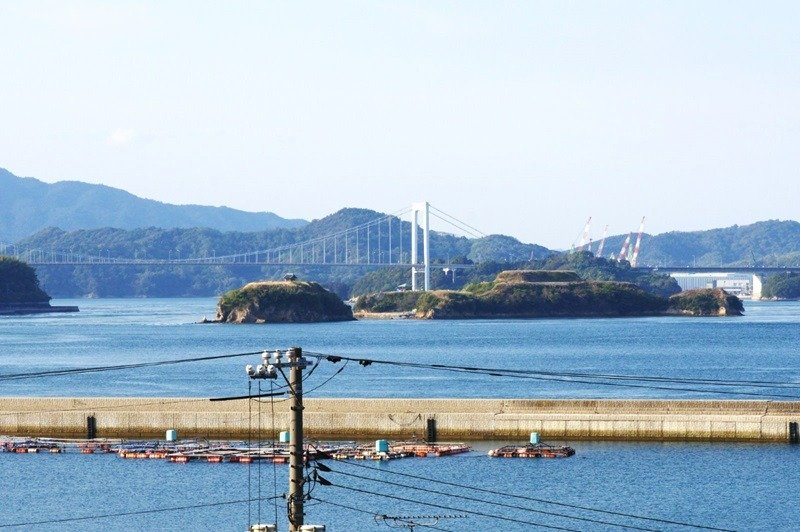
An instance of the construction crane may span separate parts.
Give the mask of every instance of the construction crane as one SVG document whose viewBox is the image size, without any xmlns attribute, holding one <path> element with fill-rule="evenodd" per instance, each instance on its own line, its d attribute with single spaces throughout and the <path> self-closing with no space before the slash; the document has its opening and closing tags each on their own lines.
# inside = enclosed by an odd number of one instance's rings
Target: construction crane
<svg viewBox="0 0 800 532">
<path fill-rule="evenodd" d="M 630 262 L 632 267 L 636 267 L 640 250 L 641 242 L 643 234 L 645 222 L 645 217 L 643 216 L 641 221 L 637 238 L 634 248 L 632 257 Z"/>
<path fill-rule="evenodd" d="M 620 252 L 617 259 L 618 262 L 621 262 L 626 259 L 628 250 L 630 245 L 631 237 L 632 233 L 629 233 L 624 241 Z"/>
<path fill-rule="evenodd" d="M 577 245 L 572 247 L 576 251 L 582 251 L 584 247 L 589 239 L 589 235 L 591 224 L 592 217 L 590 216 L 586 223 L 579 242 Z"/>
<path fill-rule="evenodd" d="M 596 257 L 602 257 L 604 247 L 606 239 L 608 232 L 608 225 L 606 225 L 604 229 L 603 235 L 599 247 L 597 251 Z"/>
</svg>

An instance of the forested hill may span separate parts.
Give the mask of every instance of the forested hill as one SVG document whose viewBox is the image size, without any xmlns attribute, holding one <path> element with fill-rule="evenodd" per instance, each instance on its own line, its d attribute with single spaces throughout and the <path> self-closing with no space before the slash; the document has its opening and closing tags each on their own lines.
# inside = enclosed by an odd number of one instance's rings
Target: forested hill
<svg viewBox="0 0 800 532">
<path fill-rule="evenodd" d="M 251 231 L 305 226 L 306 221 L 286 219 L 269 212 L 247 212 L 229 208 L 193 205 L 173 205 L 141 198 L 122 190 L 105 186 L 74 181 L 64 181 L 50 184 L 31 178 L 21 178 L 0 167 L 0 212 L 4 213 L 0 224 L 0 241 L 11 242 L 29 236 L 46 227 L 58 227 L 65 230 L 89 229 L 105 227 L 128 229 L 147 227 L 207 227 L 219 230 L 236 230 Z"/>
<path fill-rule="evenodd" d="M 269 249 L 316 239 L 362 225 L 386 216 L 372 210 L 347 208 L 297 229 L 282 229 L 254 232 L 224 232 L 206 228 L 176 229 L 147 228 L 130 230 L 111 228 L 69 231 L 58 228 L 48 228 L 16 243 L 21 249 L 32 248 L 98 256 L 159 259 L 220 256 Z M 526 244 L 506 235 L 490 235 L 476 240 L 436 231 L 430 231 L 431 259 L 440 262 L 488 261 L 495 260 L 515 261 L 546 257 L 552 253 L 547 248 L 534 244 Z M 407 262 L 410 245 L 410 223 L 393 217 L 392 236 L 392 250 L 396 261 L 402 251 Z M 379 249 L 378 239 L 382 238 L 380 248 L 385 252 L 388 240 L 388 228 L 385 224 L 382 236 L 376 230 L 369 234 L 362 230 L 359 235 L 364 253 L 366 248 L 365 239 L 369 238 L 374 255 Z"/>
<path fill-rule="evenodd" d="M 643 235 L 639 265 L 662 266 L 795 266 L 800 264 L 800 223 L 792 221 L 769 220 L 746 225 L 691 232 L 670 232 L 657 235 Z M 619 253 L 624 236 L 619 235 L 607 238 L 604 254 Z"/>
<path fill-rule="evenodd" d="M 253 232 L 223 232 L 211 229 L 169 229 L 151 228 L 127 230 L 112 228 L 70 231 L 54 228 L 46 229 L 16 243 L 20 249 L 30 248 L 85 255 L 150 259 L 191 258 L 209 257 L 272 249 L 294 243 L 304 242 L 356 227 L 386 216 L 376 211 L 347 208 L 300 228 Z M 113 266 L 37 267 L 43 286 L 55 297 L 92 295 L 97 296 L 190 296 L 215 295 L 253 280 L 281 278 L 286 267 L 227 267 L 156 266 L 119 267 Z M 495 235 L 474 239 L 431 231 L 431 261 L 456 263 L 498 261 L 506 263 L 548 257 L 552 252 L 541 246 L 523 243 L 509 236 Z M 317 281 L 347 297 L 354 283 L 370 269 L 349 267 L 293 268 L 304 279 Z M 402 255 L 407 263 L 410 246 L 410 223 L 393 217 L 392 230 L 392 255 L 395 262 Z M 365 253 L 365 239 L 369 238 L 374 262 L 377 258 L 379 237 L 385 254 L 388 241 L 388 224 L 384 224 L 383 233 L 360 231 L 361 253 Z"/>
</svg>

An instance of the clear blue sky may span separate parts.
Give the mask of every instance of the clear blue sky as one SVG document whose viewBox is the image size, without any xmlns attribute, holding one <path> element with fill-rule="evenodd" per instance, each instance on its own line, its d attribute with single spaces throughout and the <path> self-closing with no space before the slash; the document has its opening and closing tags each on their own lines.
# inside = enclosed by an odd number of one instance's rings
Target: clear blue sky
<svg viewBox="0 0 800 532">
<path fill-rule="evenodd" d="M 800 112 L 800 2 L 564 2 L 377 2 L 144 2 L 68 1 L 0 2 L 0 165 L 15 173 L 50 181 L 74 179 L 123 188 L 138 195 L 167 202 L 224 205 L 247 210 L 270 210 L 287 217 L 318 218 L 347 205 L 391 212 L 423 199 L 489 233 L 505 233 L 553 247 L 569 247 L 591 214 L 596 238 L 607 223 L 613 233 L 635 230 L 642 215 L 648 215 L 648 232 L 715 227 L 772 218 L 799 219 Z"/>
</svg>

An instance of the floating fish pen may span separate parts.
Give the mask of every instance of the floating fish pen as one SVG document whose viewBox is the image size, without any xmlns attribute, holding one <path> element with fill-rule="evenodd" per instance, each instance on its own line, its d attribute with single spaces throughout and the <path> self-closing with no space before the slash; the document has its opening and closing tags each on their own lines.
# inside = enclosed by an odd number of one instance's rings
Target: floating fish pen
<svg viewBox="0 0 800 532">
<path fill-rule="evenodd" d="M 120 440 L 80 440 L 45 438 L 12 438 L 0 437 L 0 452 L 9 452 L 18 454 L 37 453 L 41 453 L 59 454 L 69 452 L 73 452 L 82 454 L 109 453 L 113 452 L 113 445 Z"/>
<path fill-rule="evenodd" d="M 556 447 L 540 442 L 539 434 L 536 432 L 531 433 L 530 442 L 525 445 L 511 445 L 493 449 L 488 452 L 488 456 L 492 457 L 507 458 L 560 458 L 572 456 L 576 453 L 572 447 L 566 446 Z"/>
<path fill-rule="evenodd" d="M 392 450 L 403 453 L 410 453 L 416 457 L 438 457 L 464 453 L 469 452 L 472 448 L 462 443 L 443 443 L 435 444 L 408 442 L 402 442 L 390 445 Z"/>
<path fill-rule="evenodd" d="M 541 443 L 539 444 L 529 444 L 522 446 L 506 446 L 488 451 L 488 456 L 492 457 L 507 458 L 561 458 L 571 456 L 575 454 L 575 450 L 569 446 L 556 447 Z"/>
<path fill-rule="evenodd" d="M 192 440 L 171 441 L 167 440 L 62 440 L 46 438 L 0 438 L 0 452 L 9 452 L 21 454 L 45 452 L 56 454 L 70 452 L 85 454 L 115 454 L 120 458 L 130 460 L 166 460 L 173 463 L 203 462 L 210 463 L 233 463 L 250 464 L 261 460 L 280 464 L 289 463 L 290 451 L 288 443 L 276 442 L 256 442 Z M 372 460 L 380 461 L 412 457 L 439 457 L 469 452 L 471 448 L 462 443 L 446 443 L 432 444 L 417 442 L 405 442 L 391 443 L 386 440 L 378 440 L 373 444 L 358 444 L 354 442 L 317 442 L 304 444 L 304 454 L 307 460 L 337 459 Z"/>
<path fill-rule="evenodd" d="M 332 454 L 333 458 L 339 460 L 353 459 L 358 460 L 374 460 L 378 461 L 389 460 L 411 457 L 445 456 L 467 452 L 471 450 L 467 445 L 460 443 L 448 443 L 434 444 L 415 442 L 405 442 L 391 443 L 386 440 L 376 440 L 375 445 L 363 445 L 337 453 Z"/>
</svg>

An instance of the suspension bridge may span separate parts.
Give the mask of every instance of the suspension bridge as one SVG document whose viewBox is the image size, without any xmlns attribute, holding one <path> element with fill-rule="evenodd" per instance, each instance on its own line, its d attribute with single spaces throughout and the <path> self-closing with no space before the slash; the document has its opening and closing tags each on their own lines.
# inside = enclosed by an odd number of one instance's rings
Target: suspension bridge
<svg viewBox="0 0 800 532">
<path fill-rule="evenodd" d="M 231 254 L 182 257 L 179 250 L 169 251 L 167 257 L 147 257 L 137 255 L 124 257 L 112 256 L 110 250 L 100 250 L 96 255 L 64 250 L 36 248 L 0 243 L 0 254 L 15 257 L 33 266 L 74 266 L 78 265 L 107 266 L 229 266 L 235 265 L 301 267 L 408 267 L 411 271 L 411 290 L 417 290 L 419 283 L 426 290 L 430 289 L 431 256 L 430 251 L 431 218 L 436 218 L 450 232 L 455 230 L 472 238 L 486 237 L 483 232 L 426 202 L 419 202 L 399 211 L 323 236 L 270 248 L 245 251 Z M 469 268 L 472 264 L 446 264 L 450 270 Z M 404 216 L 410 216 L 410 223 L 403 220 Z"/>
</svg>

